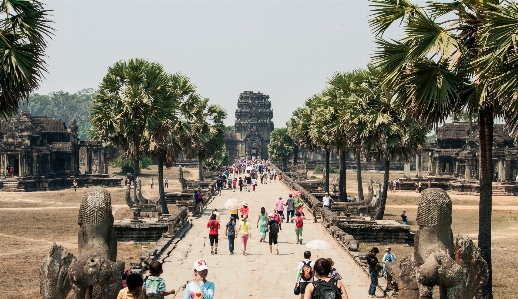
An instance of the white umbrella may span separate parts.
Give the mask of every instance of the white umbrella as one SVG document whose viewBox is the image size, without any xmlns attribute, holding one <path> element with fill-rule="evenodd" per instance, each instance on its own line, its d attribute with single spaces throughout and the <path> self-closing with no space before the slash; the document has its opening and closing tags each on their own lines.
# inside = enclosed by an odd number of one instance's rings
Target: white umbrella
<svg viewBox="0 0 518 299">
<path fill-rule="evenodd" d="M 332 249 L 333 247 L 332 245 L 323 240 L 314 240 L 309 242 L 305 245 L 305 246 L 310 249 L 318 249 L 316 250 L 324 249 L 322 250 L 328 249 Z"/>
<path fill-rule="evenodd" d="M 228 199 L 225 203 L 224 205 L 227 210 L 232 210 L 239 209 L 241 206 L 241 202 L 237 199 Z"/>
<path fill-rule="evenodd" d="M 320 249 L 326 250 L 328 249 L 332 249 L 333 247 L 332 245 L 323 240 L 314 240 L 309 242 L 305 245 L 305 246 L 310 249 L 315 249 L 318 251 L 317 256 L 318 259 L 318 254 Z"/>
</svg>

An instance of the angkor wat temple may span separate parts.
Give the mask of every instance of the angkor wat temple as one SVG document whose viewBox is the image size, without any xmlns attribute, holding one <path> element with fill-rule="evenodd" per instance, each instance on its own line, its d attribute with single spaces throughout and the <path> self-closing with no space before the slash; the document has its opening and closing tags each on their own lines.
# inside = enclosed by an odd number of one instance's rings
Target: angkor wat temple
<svg viewBox="0 0 518 299">
<path fill-rule="evenodd" d="M 226 146 L 231 158 L 253 157 L 263 159 L 268 157 L 268 146 L 270 139 L 270 133 L 274 130 L 274 125 L 272 121 L 273 113 L 269 96 L 259 92 L 255 93 L 251 91 L 246 91 L 240 94 L 238 101 L 238 107 L 235 113 L 236 118 L 235 123 L 234 130 L 225 132 Z"/>
</svg>

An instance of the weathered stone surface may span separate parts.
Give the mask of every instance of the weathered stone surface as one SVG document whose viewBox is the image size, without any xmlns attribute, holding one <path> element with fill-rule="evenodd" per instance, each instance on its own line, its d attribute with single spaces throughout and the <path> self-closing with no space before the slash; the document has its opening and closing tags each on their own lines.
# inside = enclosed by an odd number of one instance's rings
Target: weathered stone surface
<svg viewBox="0 0 518 299">
<path fill-rule="evenodd" d="M 462 235 L 457 237 L 455 241 L 455 247 L 451 227 L 451 200 L 443 189 L 429 188 L 422 193 L 418 208 L 417 221 L 420 227 L 415 236 L 414 249 L 413 255 L 405 258 L 401 261 L 398 267 L 391 263 L 387 265 L 387 270 L 397 281 L 400 291 L 399 296 L 406 299 L 417 299 L 432 298 L 433 287 L 438 285 L 441 299 L 452 298 L 471 299 L 487 281 L 488 269 L 486 262 L 480 257 L 479 250 L 467 236 Z"/>
<path fill-rule="evenodd" d="M 53 243 L 40 268 L 40 294 L 43 299 L 62 299 L 66 298 L 72 288 L 72 284 L 67 274 L 70 264 L 75 261 L 75 257 L 63 247 L 54 243 Z"/>
</svg>

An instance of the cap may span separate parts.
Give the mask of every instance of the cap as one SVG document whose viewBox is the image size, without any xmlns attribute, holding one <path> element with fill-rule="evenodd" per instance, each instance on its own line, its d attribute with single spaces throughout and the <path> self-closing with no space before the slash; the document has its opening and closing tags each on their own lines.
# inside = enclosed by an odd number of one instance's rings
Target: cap
<svg viewBox="0 0 518 299">
<path fill-rule="evenodd" d="M 198 271 L 207 270 L 209 269 L 207 264 L 206 260 L 202 259 L 198 259 L 198 260 L 194 262 L 194 270 Z"/>
<path fill-rule="evenodd" d="M 272 213 L 268 214 L 268 217 L 274 217 L 274 215 L 275 214 Z"/>
<path fill-rule="evenodd" d="M 243 206 L 247 206 L 247 202 L 245 201 L 243 201 L 242 204 Z"/>
</svg>

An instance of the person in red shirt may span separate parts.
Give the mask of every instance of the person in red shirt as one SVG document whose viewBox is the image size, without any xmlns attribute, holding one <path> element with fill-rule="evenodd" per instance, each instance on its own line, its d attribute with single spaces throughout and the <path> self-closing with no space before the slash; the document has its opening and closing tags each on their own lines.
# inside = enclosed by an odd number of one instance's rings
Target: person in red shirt
<svg viewBox="0 0 518 299">
<path fill-rule="evenodd" d="M 245 200 L 244 202 L 243 200 L 242 205 L 242 206 L 240 210 L 241 210 L 241 217 L 244 218 L 246 216 L 248 216 L 249 210 L 248 206 Z"/>
<path fill-rule="evenodd" d="M 209 228 L 209 237 L 211 249 L 211 254 L 217 254 L 218 242 L 218 231 L 220 227 L 220 223 L 219 222 L 216 218 L 216 214 L 211 214 L 210 218 L 207 224 L 207 228 Z"/>
</svg>

